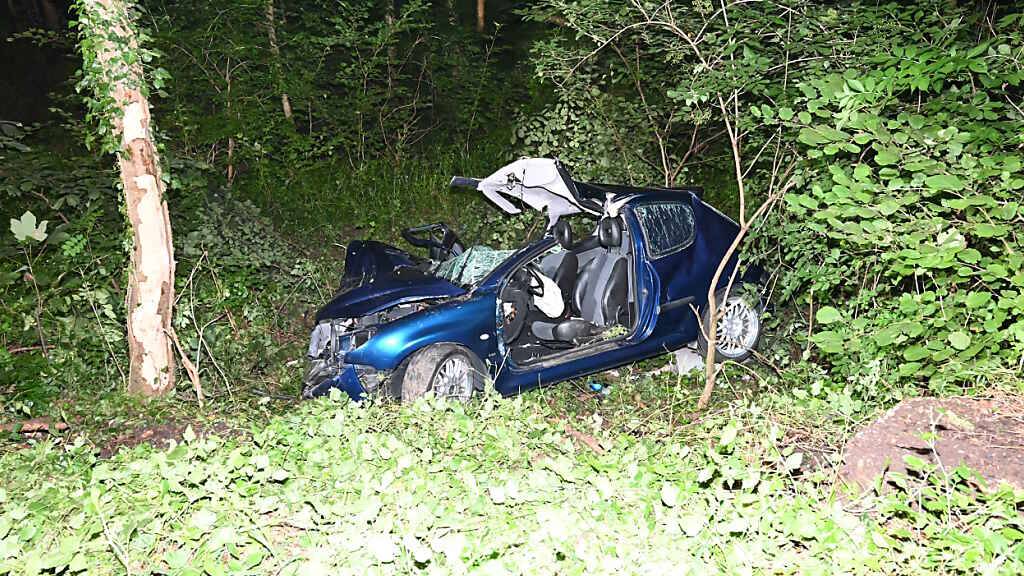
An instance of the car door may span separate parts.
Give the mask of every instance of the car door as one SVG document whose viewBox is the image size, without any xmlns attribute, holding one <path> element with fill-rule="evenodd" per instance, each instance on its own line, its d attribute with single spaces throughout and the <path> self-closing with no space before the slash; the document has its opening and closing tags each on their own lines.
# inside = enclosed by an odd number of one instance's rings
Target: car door
<svg viewBox="0 0 1024 576">
<path fill-rule="evenodd" d="M 518 366 L 514 363 L 504 362 L 496 377 L 495 387 L 503 394 L 512 394 L 570 378 L 577 377 L 605 370 L 630 362 L 655 355 L 663 351 L 661 342 L 646 338 L 653 320 L 653 305 L 647 296 L 652 293 L 653 274 L 647 266 L 640 234 L 635 222 L 628 214 L 625 220 L 628 227 L 628 235 L 622 241 L 631 243 L 629 276 L 632 287 L 631 293 L 638 299 L 636 329 L 631 335 L 582 347 L 532 364 Z"/>
<path fill-rule="evenodd" d="M 648 338 L 668 341 L 672 348 L 697 336 L 697 321 L 693 309 L 705 303 L 700 294 L 706 293 L 709 263 L 701 251 L 701 243 L 692 202 L 693 196 L 687 195 L 679 198 L 668 197 L 640 201 L 630 207 L 643 237 L 644 256 L 657 279 L 657 294 L 650 295 L 656 302 L 654 327 Z"/>
</svg>

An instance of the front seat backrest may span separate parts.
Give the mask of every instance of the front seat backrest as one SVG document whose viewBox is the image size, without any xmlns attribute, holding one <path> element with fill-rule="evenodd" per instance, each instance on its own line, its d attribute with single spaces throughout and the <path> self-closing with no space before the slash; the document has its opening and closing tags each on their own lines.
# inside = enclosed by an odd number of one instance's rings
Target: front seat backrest
<svg viewBox="0 0 1024 576">
<path fill-rule="evenodd" d="M 610 276 L 604 290 L 601 300 L 601 306 L 603 318 L 605 325 L 618 322 L 629 327 L 628 300 L 628 274 L 627 265 L 628 259 L 624 257 L 618 257 L 612 266 Z"/>
<path fill-rule="evenodd" d="M 609 257 L 607 251 L 600 251 L 584 264 L 580 269 L 573 293 L 573 300 L 574 312 L 579 314 L 583 318 L 596 324 L 598 312 L 597 297 L 602 287 L 602 272 Z"/>
<path fill-rule="evenodd" d="M 553 279 L 560 289 L 562 296 L 567 308 L 571 308 L 573 303 L 574 289 L 577 282 L 579 271 L 579 263 L 577 255 L 574 252 L 566 251 L 554 274 Z"/>
<path fill-rule="evenodd" d="M 618 320 L 625 313 L 628 296 L 628 257 L 602 252 L 585 264 L 581 270 L 574 294 L 574 302 L 581 317 L 599 326 L 606 326 Z"/>
</svg>

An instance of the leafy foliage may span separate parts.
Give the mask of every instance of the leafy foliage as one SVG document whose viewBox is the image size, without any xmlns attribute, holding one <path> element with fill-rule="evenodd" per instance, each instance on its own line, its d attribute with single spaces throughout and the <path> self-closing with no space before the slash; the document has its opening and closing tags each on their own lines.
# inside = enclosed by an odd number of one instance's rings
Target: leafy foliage
<svg viewBox="0 0 1024 576">
<path fill-rule="evenodd" d="M 1019 15 L 1006 16 L 998 24 L 1003 33 L 976 44 L 962 18 L 950 24 L 948 15 L 920 11 L 902 32 L 919 40 L 915 46 L 891 31 L 880 30 L 876 53 L 864 65 L 797 84 L 803 95 L 793 101 L 796 116 L 790 123 L 807 149 L 806 188 L 787 197 L 788 215 L 780 230 L 785 260 L 795 264 L 788 286 L 804 285 L 840 304 L 840 321 L 817 332 L 812 339 L 835 367 L 845 372 L 885 357 L 886 371 L 899 379 L 927 383 L 935 391 L 948 390 L 950 385 L 998 382 L 1019 369 L 1024 346 L 1024 258 L 1021 254 L 1019 199 L 1023 185 L 1019 127 L 1024 118 L 1012 103 L 1023 77 L 1017 56 L 1024 47 Z M 796 229 L 812 230 L 823 242 L 784 241 Z"/>
<path fill-rule="evenodd" d="M 794 481 L 789 476 L 800 468 L 801 454 L 777 448 L 779 428 L 748 428 L 762 419 L 756 411 L 735 411 L 732 416 L 703 423 L 698 442 L 656 442 L 598 434 L 602 454 L 576 443 L 537 403 L 491 399 L 469 409 L 424 401 L 398 413 L 389 406 L 358 407 L 349 402 L 318 401 L 253 433 L 251 440 L 199 437 L 187 430 L 182 443 L 164 452 L 141 448 L 108 461 L 95 461 L 85 446 L 60 449 L 47 444 L 0 461 L 20 481 L 7 484 L 0 524 L 0 572 L 46 570 L 98 573 L 144 568 L 169 573 L 249 573 L 316 574 L 371 571 L 384 574 L 423 570 L 431 573 L 500 572 L 535 574 L 595 572 L 661 573 L 685 566 L 696 572 L 781 570 L 794 572 L 911 573 L 921 570 L 955 574 L 986 566 L 1002 574 L 1019 571 L 1024 560 L 1024 526 L 1014 510 L 1022 496 L 1007 489 L 984 496 L 958 491 L 954 496 L 967 524 L 951 527 L 938 508 L 913 509 L 899 492 L 863 504 L 884 511 L 881 522 L 845 511 L 830 496 L 829 474 L 819 473 Z M 932 492 L 926 502 L 950 496 Z"/>
<path fill-rule="evenodd" d="M 520 144 L 530 150 L 542 150 L 590 139 L 600 155 L 578 159 L 591 173 L 602 174 L 608 164 L 626 171 L 615 175 L 650 183 L 658 172 L 633 172 L 629 157 L 666 173 L 713 175 L 700 166 L 721 152 L 722 105 L 737 117 L 743 156 L 755 160 L 743 176 L 748 190 L 765 195 L 780 165 L 790 165 L 798 183 L 746 252 L 778 275 L 777 300 L 818 307 L 811 341 L 839 388 L 871 368 L 883 382 L 925 385 L 937 392 L 968 385 L 1012 383 L 1024 357 L 1024 280 L 1020 240 L 1021 140 L 1021 13 L 1004 14 L 989 28 L 969 9 L 949 10 L 946 3 L 825 5 L 798 1 L 771 5 L 751 4 L 642 7 L 550 1 L 536 18 L 563 17 L 571 32 L 535 45 L 538 74 L 552 85 L 561 100 L 536 119 Z M 900 397 L 905 387 L 888 385 L 861 388 L 862 397 L 883 401 Z M 613 133 L 651 135 L 627 139 L 612 151 L 600 145 Z M 563 113 L 562 102 L 571 99 L 585 112 Z M 585 102 L 611 102 L 616 113 L 605 113 L 607 106 Z M 627 113 L 631 105 L 647 113 Z"/>
<path fill-rule="evenodd" d="M 85 145 L 90 148 L 98 139 L 100 151 L 110 154 L 121 152 L 121 146 L 115 121 L 122 115 L 114 93 L 114 87 L 120 85 L 130 90 L 137 90 L 147 98 L 151 87 L 160 92 L 170 77 L 165 69 L 150 65 L 161 53 L 149 46 L 151 39 L 144 31 L 137 31 L 139 16 L 132 3 L 113 3 L 101 10 L 99 3 L 76 0 L 72 5 L 78 19 L 71 23 L 71 27 L 78 30 L 82 64 L 76 88 L 86 109 L 85 121 L 97 126 L 95 130 L 86 132 Z M 108 54 L 106 46 L 113 47 Z"/>
</svg>

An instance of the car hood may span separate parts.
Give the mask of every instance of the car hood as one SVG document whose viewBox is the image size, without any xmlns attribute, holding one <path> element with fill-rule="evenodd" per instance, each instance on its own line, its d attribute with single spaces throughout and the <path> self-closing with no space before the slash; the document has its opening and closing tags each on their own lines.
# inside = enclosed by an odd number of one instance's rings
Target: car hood
<svg viewBox="0 0 1024 576">
<path fill-rule="evenodd" d="M 413 278 L 404 279 L 393 276 L 378 276 L 374 281 L 338 294 L 318 312 L 316 321 L 337 318 L 355 318 L 378 312 L 399 304 L 425 300 L 448 298 L 464 294 L 465 290 L 443 279 L 424 275 L 418 275 Z"/>
<path fill-rule="evenodd" d="M 409 254 L 390 245 L 374 241 L 357 241 L 350 243 L 346 253 L 345 271 L 340 292 L 317 313 L 317 321 L 336 318 L 355 318 L 370 314 L 404 303 L 457 296 L 466 293 L 464 289 L 444 279 L 424 272 L 418 268 Z"/>
</svg>

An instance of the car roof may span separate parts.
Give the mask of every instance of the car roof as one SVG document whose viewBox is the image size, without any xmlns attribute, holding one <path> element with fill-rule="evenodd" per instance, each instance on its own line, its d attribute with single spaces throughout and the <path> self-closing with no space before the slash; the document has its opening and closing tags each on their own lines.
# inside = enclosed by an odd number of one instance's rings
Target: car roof
<svg viewBox="0 0 1024 576">
<path fill-rule="evenodd" d="M 605 212 L 609 202 L 620 205 L 636 198 L 676 199 L 682 194 L 700 197 L 703 190 L 698 187 L 633 186 L 629 185 L 586 182 L 575 180 L 565 165 L 555 158 L 522 158 L 500 168 L 484 179 L 454 176 L 449 185 L 476 188 L 506 213 L 518 214 L 522 209 L 510 200 L 518 200 L 520 204 L 548 214 L 549 225 L 554 225 L 560 216 L 584 212 L 598 217 Z"/>
<path fill-rule="evenodd" d="M 609 193 L 614 196 L 631 195 L 640 195 L 666 193 L 692 193 L 700 197 L 703 193 L 703 187 L 670 187 L 648 186 L 637 186 L 573 181 L 580 197 L 600 202 L 604 201 Z"/>
</svg>

